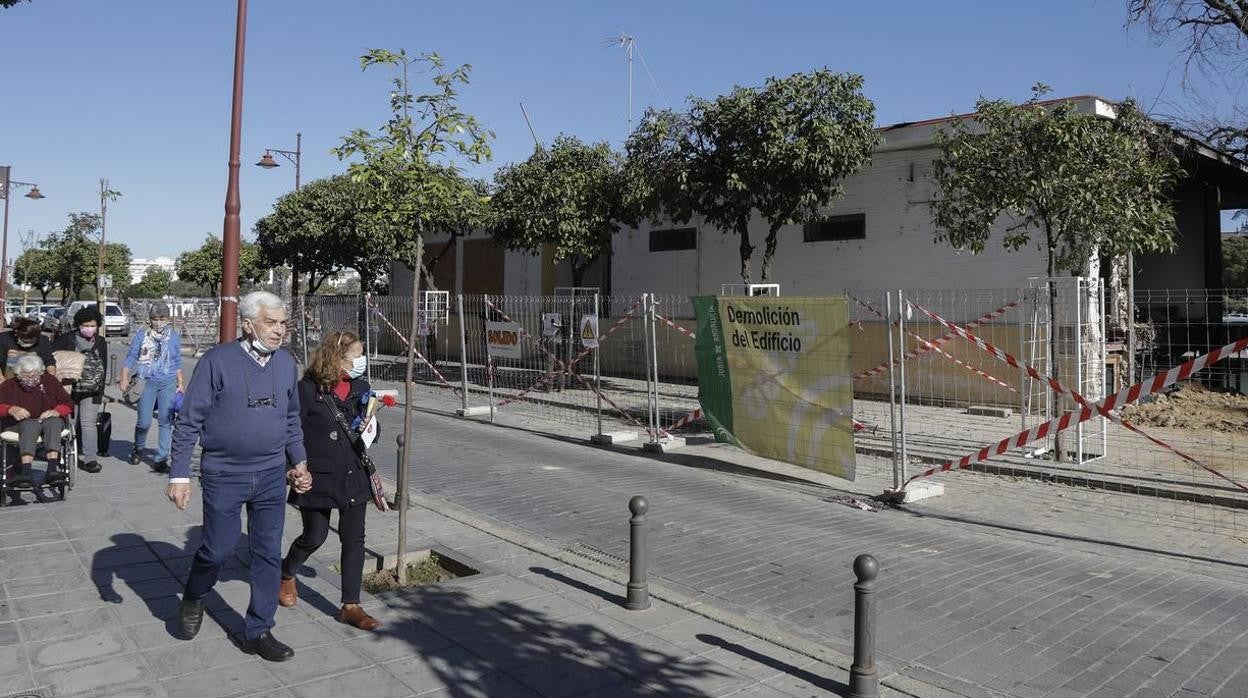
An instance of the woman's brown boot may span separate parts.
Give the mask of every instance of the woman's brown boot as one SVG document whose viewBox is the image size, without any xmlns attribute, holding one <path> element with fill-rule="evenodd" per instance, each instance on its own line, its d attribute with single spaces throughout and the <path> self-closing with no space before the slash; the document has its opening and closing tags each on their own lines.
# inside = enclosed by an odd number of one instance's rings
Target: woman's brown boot
<svg viewBox="0 0 1248 698">
<path fill-rule="evenodd" d="M 380 627 L 381 622 L 367 614 L 359 605 L 344 605 L 339 616 L 340 622 L 351 625 L 357 628 L 368 631 L 372 631 Z"/>
<path fill-rule="evenodd" d="M 283 578 L 280 584 L 278 600 L 280 605 L 284 607 L 295 607 L 298 597 L 297 592 L 296 579 L 292 577 L 288 579 Z"/>
</svg>

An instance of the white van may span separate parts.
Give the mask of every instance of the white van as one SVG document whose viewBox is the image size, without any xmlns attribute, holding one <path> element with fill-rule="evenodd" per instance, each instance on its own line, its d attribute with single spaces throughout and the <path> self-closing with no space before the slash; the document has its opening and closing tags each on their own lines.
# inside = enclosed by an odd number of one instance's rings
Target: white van
<svg viewBox="0 0 1248 698">
<path fill-rule="evenodd" d="M 129 336 L 133 328 L 131 319 L 116 302 L 106 302 L 104 319 L 106 330 L 108 336 Z M 74 315 L 80 310 L 85 307 L 96 305 L 97 301 L 75 301 L 68 306 L 61 323 L 62 332 L 71 330 Z"/>
</svg>

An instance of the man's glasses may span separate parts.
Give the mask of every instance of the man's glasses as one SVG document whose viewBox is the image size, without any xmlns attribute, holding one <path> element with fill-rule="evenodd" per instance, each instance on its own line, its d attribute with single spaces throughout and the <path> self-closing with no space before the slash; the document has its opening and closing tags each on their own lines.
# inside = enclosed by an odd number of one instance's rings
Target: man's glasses
<svg viewBox="0 0 1248 698">
<path fill-rule="evenodd" d="M 243 374 L 247 389 L 247 405 L 249 408 L 264 407 L 276 407 L 276 390 L 272 375 L 270 375 L 271 383 L 271 392 L 269 396 L 257 397 L 253 396 L 251 389 L 250 381 L 246 374 Z"/>
</svg>

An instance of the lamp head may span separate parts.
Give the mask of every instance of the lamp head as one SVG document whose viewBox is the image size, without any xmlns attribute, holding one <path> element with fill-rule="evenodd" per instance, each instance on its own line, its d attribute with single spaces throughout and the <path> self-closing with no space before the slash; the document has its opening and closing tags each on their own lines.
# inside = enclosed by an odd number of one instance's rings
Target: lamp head
<svg viewBox="0 0 1248 698">
<path fill-rule="evenodd" d="M 25 195 L 25 197 L 36 200 L 46 198 L 43 194 L 39 191 L 38 186 L 33 186 L 30 192 Z"/>
<path fill-rule="evenodd" d="M 281 165 L 277 162 L 276 162 L 271 153 L 266 151 L 259 162 L 256 163 L 257 166 L 267 169 L 277 168 Z"/>
</svg>

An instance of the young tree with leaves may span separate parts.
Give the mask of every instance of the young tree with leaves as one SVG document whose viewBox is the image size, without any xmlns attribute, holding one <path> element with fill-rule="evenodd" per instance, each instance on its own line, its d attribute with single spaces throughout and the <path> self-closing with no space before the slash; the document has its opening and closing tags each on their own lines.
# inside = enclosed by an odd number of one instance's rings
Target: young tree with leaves
<svg viewBox="0 0 1248 698">
<path fill-rule="evenodd" d="M 482 127 L 475 118 L 459 109 L 458 87 L 468 83 L 470 68 L 467 64 L 448 71 L 436 52 L 410 58 L 406 53 L 373 48 L 360 58 L 362 70 L 381 65 L 398 70 L 390 97 L 391 117 L 377 134 L 359 128 L 346 136 L 336 152 L 340 160 L 358 159 L 350 165 L 350 178 L 362 187 L 371 224 L 367 247 L 372 254 L 404 262 L 413 272 L 411 313 L 408 342 L 415 347 L 418 321 L 418 304 L 425 232 L 433 231 L 438 221 L 459 219 L 464 211 L 481 207 L 481 197 L 470 187 L 461 186 L 462 177 L 450 177 L 461 162 L 479 163 L 490 158 L 489 141 L 494 135 Z M 403 449 L 398 467 L 400 515 L 396 576 L 401 586 L 407 581 L 405 560 L 408 462 L 408 449 Z M 411 444 L 411 388 L 414 375 L 414 356 L 408 351 L 403 432 L 405 443 Z M 409 71 L 418 66 L 428 67 L 435 90 L 415 96 L 410 89 Z"/>
<path fill-rule="evenodd" d="M 1033 246 L 1046 254 L 1046 274 L 1050 279 L 1060 274 L 1091 275 L 1098 255 L 1114 258 L 1130 253 L 1173 251 L 1176 224 L 1171 193 L 1182 173 L 1170 133 L 1161 131 L 1129 101 L 1116 105 L 1114 119 L 1079 111 L 1071 101 L 1048 105 L 1040 101 L 1049 88 L 1036 84 L 1031 100 L 1020 105 L 1004 100 L 980 100 L 973 120 L 957 120 L 935 136 L 940 153 L 932 171 L 939 193 L 932 205 L 937 241 L 946 241 L 954 247 L 980 254 L 994 237 L 1010 252 Z M 1057 379 L 1059 336 L 1052 331 L 1049 350 Z M 1049 318 L 1057 318 L 1057 288 L 1050 287 Z M 1059 432 L 1057 455 L 1063 457 Z"/>
<path fill-rule="evenodd" d="M 54 256 L 47 249 L 33 248 L 22 253 L 14 262 L 14 270 L 16 279 L 24 286 L 34 289 L 40 295 L 42 303 L 47 303 L 48 296 L 57 285 L 58 277 Z"/>
<path fill-rule="evenodd" d="M 537 255 L 545 244 L 554 247 L 554 261 L 569 260 L 574 286 L 582 286 L 585 271 L 602 255 L 610 253 L 612 238 L 623 217 L 623 177 L 622 158 L 605 143 L 586 144 L 574 136 L 559 136 L 549 149 L 541 146 L 524 162 L 505 166 L 496 172 L 494 190 L 490 200 L 490 233 L 506 249 L 528 251 Z"/>
<path fill-rule="evenodd" d="M 169 294 L 173 281 L 173 274 L 164 268 L 152 266 L 148 268 L 139 282 L 131 286 L 129 290 L 129 298 L 162 298 Z"/>
<path fill-rule="evenodd" d="M 222 239 L 210 234 L 199 248 L 180 254 L 176 260 L 175 271 L 180 280 L 208 289 L 214 298 L 219 293 L 222 276 L 222 266 L 223 246 Z M 239 259 L 239 286 L 259 282 L 267 272 L 258 246 L 244 241 L 241 245 Z"/>
<path fill-rule="evenodd" d="M 742 281 L 751 281 L 753 250 L 748 225 L 756 210 L 768 225 L 761 278 L 769 281 L 780 228 L 786 225 L 816 220 L 843 191 L 843 181 L 866 166 L 880 138 L 874 129 L 875 105 L 862 93 L 863 77 L 822 70 L 768 79 L 762 88 L 735 87 L 731 93 L 710 100 L 691 98 L 689 111 L 649 111 L 627 143 L 627 169 L 631 203 L 640 216 L 686 223 L 696 214 L 724 232 L 738 234 Z"/>
</svg>

